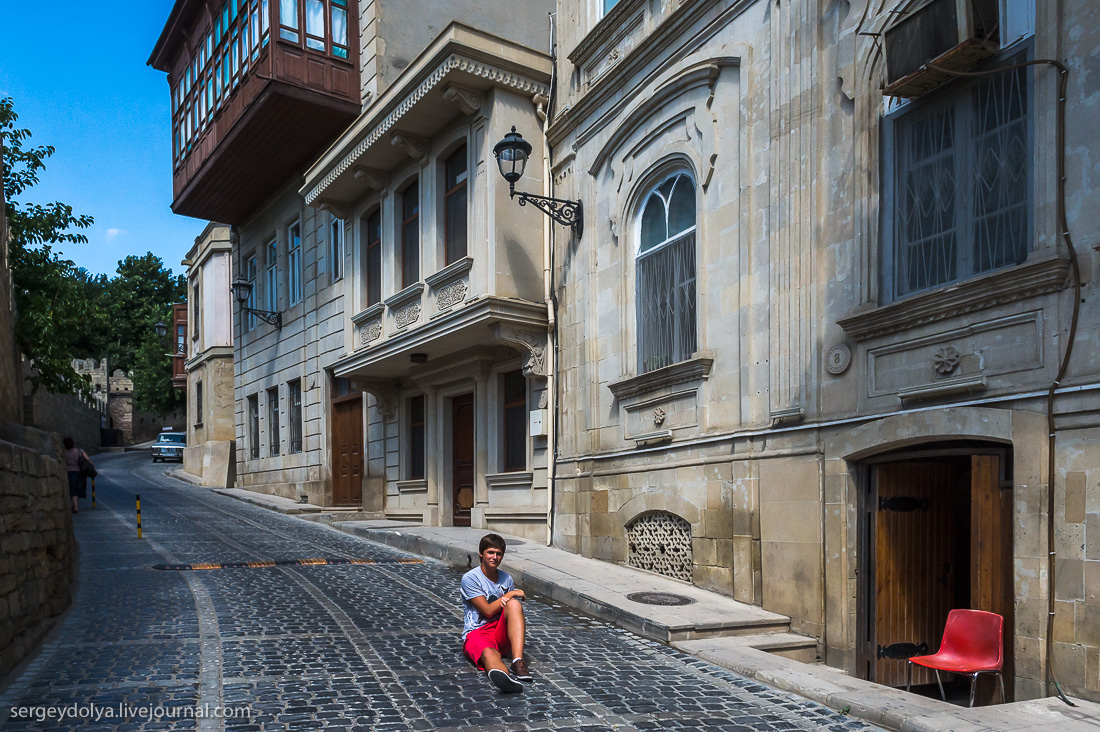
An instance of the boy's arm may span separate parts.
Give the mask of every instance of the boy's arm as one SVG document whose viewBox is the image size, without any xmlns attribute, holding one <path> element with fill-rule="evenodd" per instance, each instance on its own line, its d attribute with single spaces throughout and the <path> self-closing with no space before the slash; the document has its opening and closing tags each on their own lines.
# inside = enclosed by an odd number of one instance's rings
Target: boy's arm
<svg viewBox="0 0 1100 732">
<path fill-rule="evenodd" d="M 471 598 L 470 601 L 474 606 L 482 617 L 489 619 L 496 617 L 513 597 L 523 597 L 523 592 L 518 590 L 513 590 L 506 593 L 500 598 L 490 602 L 487 597 L 483 595 Z"/>
</svg>

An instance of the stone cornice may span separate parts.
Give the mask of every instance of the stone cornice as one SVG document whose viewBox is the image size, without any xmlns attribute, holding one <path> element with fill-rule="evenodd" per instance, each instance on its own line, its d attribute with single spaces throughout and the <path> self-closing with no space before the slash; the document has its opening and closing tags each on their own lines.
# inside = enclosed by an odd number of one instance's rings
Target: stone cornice
<svg viewBox="0 0 1100 732">
<path fill-rule="evenodd" d="M 392 310 L 406 303 L 420 298 L 424 289 L 424 282 L 416 282 L 393 295 L 384 301 L 385 306 Z"/>
<path fill-rule="evenodd" d="M 380 316 L 384 312 L 385 304 L 380 302 L 370 306 L 359 313 L 353 315 L 350 319 L 354 324 L 359 325 L 372 319 Z"/>
<path fill-rule="evenodd" d="M 647 78 L 632 87 L 643 88 L 668 70 L 668 66 L 684 58 L 682 53 L 668 54 L 669 48 L 684 30 L 714 6 L 719 4 L 717 0 L 698 0 L 685 3 L 657 26 L 613 67 L 605 73 L 581 96 L 567 110 L 563 110 L 547 131 L 547 140 L 551 147 L 556 147 L 580 124 L 608 101 L 621 97 L 602 118 L 611 119 L 635 96 L 622 93 L 626 80 L 638 73 L 657 58 L 668 55 L 668 60 Z M 602 44 L 587 48 L 588 38 L 603 31 L 599 24 L 568 58 L 579 68 L 598 50 L 606 50 Z M 757 0 L 737 0 L 720 12 L 723 17 L 733 18 L 740 15 Z M 722 28 L 722 23 L 709 23 L 708 28 Z M 693 44 L 698 47 L 705 39 L 693 39 Z M 603 20 L 614 17 L 614 8 Z M 577 52 L 583 47 L 588 53 L 583 55 Z"/>
<path fill-rule="evenodd" d="M 315 164 L 306 174 L 306 182 L 299 191 L 309 206 L 339 177 L 349 170 L 364 153 L 387 136 L 404 116 L 418 104 L 432 90 L 443 85 L 456 73 L 485 80 L 494 85 L 514 90 L 528 96 L 549 94 L 548 84 L 535 78 L 538 70 L 521 62 L 492 56 L 491 47 L 517 49 L 527 55 L 541 55 L 453 22 L 436 43 L 423 56 L 440 58 L 424 68 L 410 68 L 408 77 L 399 79 L 334 145 L 330 153 Z M 533 73 L 521 73 L 520 68 Z"/>
<path fill-rule="evenodd" d="M 430 288 L 435 289 L 439 286 L 447 283 L 461 276 L 471 270 L 473 263 L 473 258 L 468 256 L 458 260 L 438 271 L 425 277 L 424 281 Z"/>
<path fill-rule="evenodd" d="M 980 276 L 976 278 L 918 294 L 890 304 L 855 313 L 836 322 L 852 338 L 858 342 L 1001 305 L 1059 291 L 1068 285 L 1069 260 L 1061 257 L 1047 257 Z"/>
<path fill-rule="evenodd" d="M 484 478 L 487 486 L 491 489 L 502 488 L 531 488 L 533 481 L 533 473 L 529 472 L 506 472 L 502 473 L 485 474 Z"/>
<path fill-rule="evenodd" d="M 681 383 L 705 379 L 709 376 L 714 359 L 706 357 L 696 357 L 691 359 L 632 377 L 609 383 L 608 387 L 616 398 L 620 400 L 638 396 Z"/>
</svg>

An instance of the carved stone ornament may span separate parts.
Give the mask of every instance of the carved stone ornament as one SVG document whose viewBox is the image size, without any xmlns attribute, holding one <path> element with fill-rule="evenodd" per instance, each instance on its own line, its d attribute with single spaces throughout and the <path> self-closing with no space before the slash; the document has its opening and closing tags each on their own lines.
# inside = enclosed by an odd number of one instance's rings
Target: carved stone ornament
<svg viewBox="0 0 1100 732">
<path fill-rule="evenodd" d="M 437 308 L 441 311 L 449 309 L 463 302 L 465 299 L 467 291 L 467 284 L 465 280 L 458 280 L 443 287 L 438 290 L 436 297 Z"/>
<path fill-rule="evenodd" d="M 525 377 L 538 376 L 546 377 L 545 353 L 547 337 L 546 332 L 519 329 L 497 324 L 492 327 L 492 334 L 495 341 L 519 347 L 527 354 L 523 367 L 523 373 Z"/>
<path fill-rule="evenodd" d="M 937 373 L 945 376 L 951 374 L 958 366 L 960 359 L 960 353 L 955 347 L 950 345 L 941 347 L 936 353 L 934 357 L 934 367 Z"/>
<path fill-rule="evenodd" d="M 825 368 L 830 374 L 839 375 L 845 372 L 849 367 L 851 360 L 851 352 L 848 346 L 842 343 L 840 343 L 831 347 L 826 355 L 825 362 Z"/>
<path fill-rule="evenodd" d="M 389 176 L 386 172 L 361 166 L 356 166 L 353 174 L 355 179 L 374 191 L 380 191 L 384 189 L 389 181 Z"/>
<path fill-rule="evenodd" d="M 404 152 L 415 160 L 420 160 L 425 156 L 427 149 L 427 143 L 424 139 L 410 135 L 399 133 L 394 133 L 391 138 L 391 144 L 396 148 Z"/>
<path fill-rule="evenodd" d="M 654 410 L 653 415 L 653 421 L 655 426 L 658 427 L 662 426 L 665 421 L 667 415 L 665 411 L 659 407 Z"/>
<path fill-rule="evenodd" d="M 328 200 L 324 200 L 319 203 L 318 208 L 331 214 L 338 219 L 344 220 L 348 218 L 348 210 L 347 206 Z"/>
<path fill-rule="evenodd" d="M 452 84 L 445 88 L 443 95 L 446 100 L 456 105 L 465 115 L 472 115 L 481 109 L 481 98 L 477 93 L 471 90 Z"/>
<path fill-rule="evenodd" d="M 359 329 L 360 341 L 362 345 L 366 345 L 380 338 L 382 334 L 382 324 L 380 319 L 363 324 Z"/>
<path fill-rule="evenodd" d="M 355 377 L 349 377 L 349 382 L 352 388 L 356 390 L 366 392 L 375 398 L 377 407 L 385 417 L 393 417 L 396 413 L 398 398 L 397 391 L 391 382 Z"/>
<path fill-rule="evenodd" d="M 395 323 L 398 328 L 404 328 L 414 323 L 419 319 L 421 311 L 420 303 L 416 302 L 403 307 L 396 311 L 394 315 Z"/>
</svg>

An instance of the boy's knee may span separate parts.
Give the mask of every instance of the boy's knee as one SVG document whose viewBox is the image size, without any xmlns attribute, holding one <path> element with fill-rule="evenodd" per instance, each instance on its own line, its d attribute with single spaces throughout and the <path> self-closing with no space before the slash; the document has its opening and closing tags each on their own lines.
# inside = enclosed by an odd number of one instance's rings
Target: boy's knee
<svg viewBox="0 0 1100 732">
<path fill-rule="evenodd" d="M 505 612 L 511 616 L 523 616 L 523 609 L 522 602 L 513 598 L 512 600 L 507 603 L 504 608 Z"/>
</svg>

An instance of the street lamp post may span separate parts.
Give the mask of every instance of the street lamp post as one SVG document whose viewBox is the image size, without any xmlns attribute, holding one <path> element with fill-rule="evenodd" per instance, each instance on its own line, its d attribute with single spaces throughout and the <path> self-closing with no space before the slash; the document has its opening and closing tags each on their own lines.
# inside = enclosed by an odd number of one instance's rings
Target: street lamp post
<svg viewBox="0 0 1100 732">
<path fill-rule="evenodd" d="M 515 190 L 515 184 L 522 176 L 532 147 L 512 125 L 511 132 L 507 133 L 502 140 L 495 145 L 493 150 L 501 174 L 509 184 L 510 197 L 515 198 L 518 194 L 521 207 L 530 203 L 560 224 L 570 227 L 579 238 L 583 231 L 583 207 L 580 200 L 575 201 L 537 195 Z"/>
<path fill-rule="evenodd" d="M 239 277 L 232 282 L 231 287 L 235 297 L 244 312 L 252 314 L 269 324 L 274 325 L 277 329 L 281 329 L 281 312 L 255 309 L 247 306 L 249 300 L 253 289 L 253 283 Z"/>
</svg>

